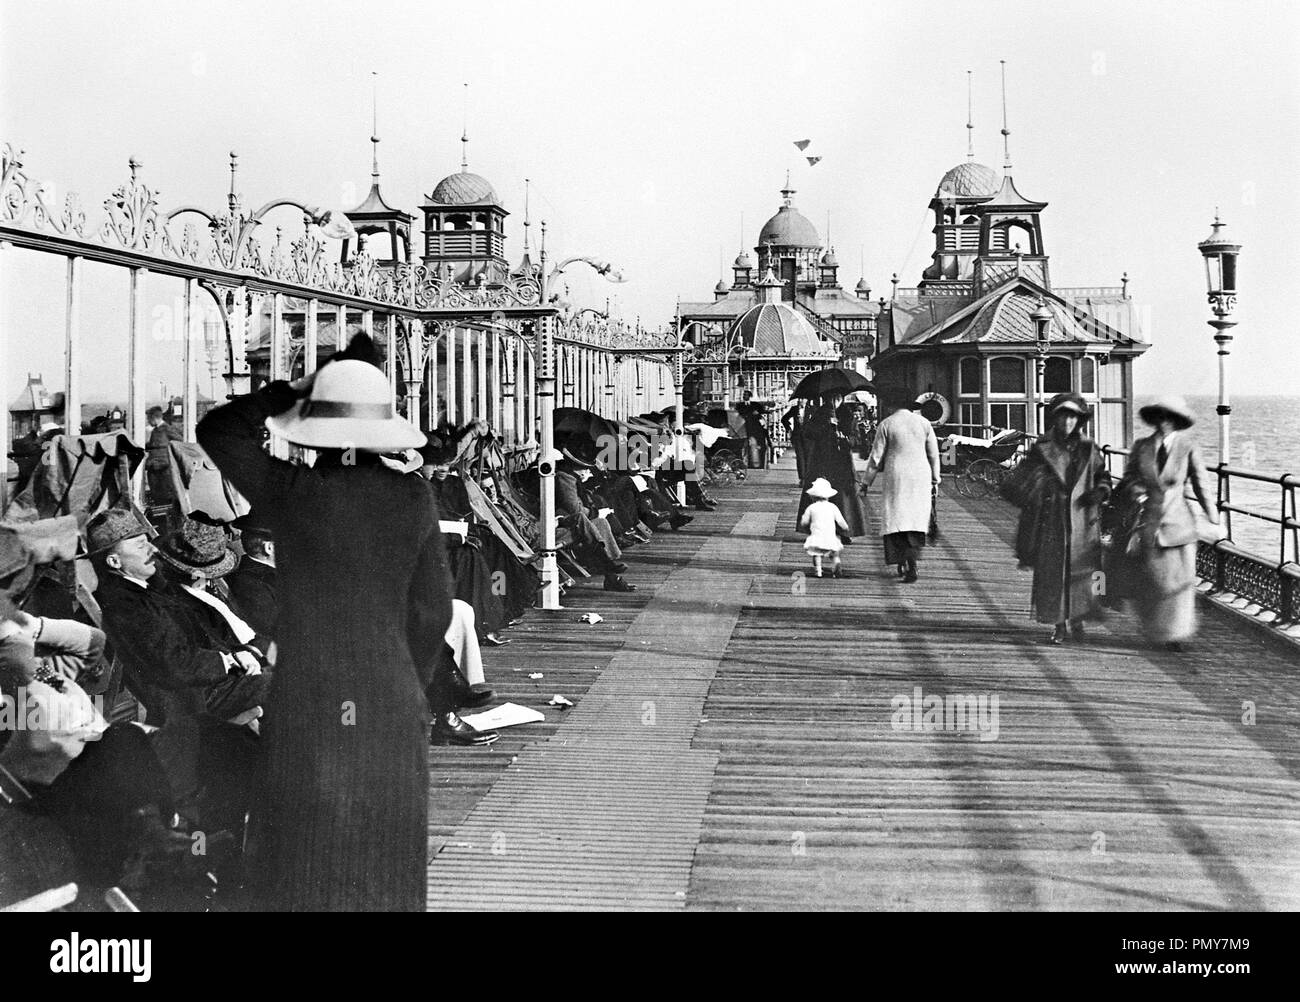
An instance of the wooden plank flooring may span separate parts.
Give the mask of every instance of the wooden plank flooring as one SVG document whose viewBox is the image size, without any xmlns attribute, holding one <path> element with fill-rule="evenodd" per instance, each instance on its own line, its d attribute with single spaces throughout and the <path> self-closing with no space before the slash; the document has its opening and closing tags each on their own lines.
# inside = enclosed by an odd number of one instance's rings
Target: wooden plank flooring
<svg viewBox="0 0 1300 1002">
<path fill-rule="evenodd" d="M 1181 656 L 1144 648 L 1128 615 L 1114 615 L 1080 646 L 1050 647 L 1027 613 L 1029 576 L 1017 571 L 1010 551 L 1011 513 L 998 502 L 942 499 L 943 538 L 925 553 L 920 583 L 903 586 L 882 563 L 878 539 L 869 536 L 845 550 L 849 580 L 811 579 L 794 524 L 797 496 L 792 470 L 777 468 L 721 493 L 724 507 L 628 553 L 638 593 L 614 596 L 587 582 L 569 595 L 567 612 L 531 615 L 509 647 L 486 652 L 489 678 L 505 697 L 537 707 L 558 691 L 579 705 L 538 725 L 511 729 L 490 749 L 431 749 L 430 905 L 443 908 L 1286 909 L 1300 907 L 1300 710 L 1293 653 L 1224 618 L 1205 617 L 1196 651 Z M 923 696 L 985 696 L 985 730 L 912 730 L 892 701 Z M 574 621 L 589 609 L 607 618 L 593 627 Z M 1255 723 L 1242 723 L 1244 701 L 1255 704 Z"/>
</svg>

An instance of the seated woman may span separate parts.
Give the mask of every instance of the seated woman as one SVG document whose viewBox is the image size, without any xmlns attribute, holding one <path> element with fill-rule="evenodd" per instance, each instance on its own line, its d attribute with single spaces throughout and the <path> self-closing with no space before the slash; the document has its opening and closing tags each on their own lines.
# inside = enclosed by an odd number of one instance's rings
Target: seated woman
<svg viewBox="0 0 1300 1002">
<path fill-rule="evenodd" d="M 456 455 L 456 447 L 431 441 L 419 450 L 422 458 L 421 475 L 427 480 L 442 522 L 466 522 L 466 530 L 462 535 L 444 529 L 443 539 L 448 551 L 448 562 L 455 589 L 455 597 L 473 608 L 479 639 L 498 646 L 510 642 L 499 634 L 509 623 L 501 588 L 495 587 L 494 573 L 484 553 L 481 535 L 470 532 L 475 518 L 465 485 L 451 465 Z"/>
</svg>

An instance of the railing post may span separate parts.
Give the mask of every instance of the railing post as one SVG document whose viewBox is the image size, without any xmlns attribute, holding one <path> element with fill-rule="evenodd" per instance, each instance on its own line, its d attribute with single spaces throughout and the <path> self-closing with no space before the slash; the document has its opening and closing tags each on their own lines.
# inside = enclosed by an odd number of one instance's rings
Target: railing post
<svg viewBox="0 0 1300 1002">
<path fill-rule="evenodd" d="M 74 435 L 79 433 L 81 428 L 81 382 L 79 374 L 81 309 L 81 258 L 72 255 L 67 261 L 65 348 L 65 400 L 64 425 L 66 433 Z"/>
<path fill-rule="evenodd" d="M 184 340 L 183 349 L 183 363 L 184 375 L 182 393 L 182 434 L 185 441 L 193 442 L 195 437 L 197 390 L 197 352 L 195 351 L 194 294 L 197 279 L 187 278 L 185 282 L 183 313 Z"/>
<path fill-rule="evenodd" d="M 146 374 L 144 352 L 144 287 L 148 270 L 132 266 L 129 271 L 128 390 L 128 430 L 131 440 L 141 446 L 147 444 L 145 417 Z M 141 463 L 132 478 L 132 496 L 138 502 L 142 501 L 144 463 Z"/>
<path fill-rule="evenodd" d="M 318 310 L 319 304 L 317 299 L 311 298 L 307 302 L 304 331 L 304 363 L 303 368 L 304 376 L 316 372 L 317 362 L 319 332 L 318 325 Z"/>
</svg>

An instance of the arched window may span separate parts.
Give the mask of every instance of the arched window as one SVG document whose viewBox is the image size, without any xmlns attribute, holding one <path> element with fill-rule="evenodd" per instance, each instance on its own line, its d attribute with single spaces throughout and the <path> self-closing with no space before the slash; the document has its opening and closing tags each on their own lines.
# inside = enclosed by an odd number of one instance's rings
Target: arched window
<svg viewBox="0 0 1300 1002">
<path fill-rule="evenodd" d="M 1071 382 L 1071 364 L 1070 359 L 1062 357 L 1049 357 L 1046 361 L 1043 378 L 1043 392 L 1047 394 L 1054 394 L 1068 392 L 1072 389 Z"/>
<path fill-rule="evenodd" d="M 1023 395 L 1026 391 L 1026 376 L 1024 359 L 1016 356 L 993 358 L 990 363 L 989 390 L 995 394 L 1014 394 Z"/>
<path fill-rule="evenodd" d="M 967 357 L 960 360 L 959 375 L 959 394 L 965 396 L 974 396 L 979 394 L 981 389 L 983 361 L 978 357 Z"/>
<path fill-rule="evenodd" d="M 1080 392 L 1087 395 L 1096 394 L 1096 362 L 1091 358 L 1086 357 L 1080 360 Z"/>
</svg>

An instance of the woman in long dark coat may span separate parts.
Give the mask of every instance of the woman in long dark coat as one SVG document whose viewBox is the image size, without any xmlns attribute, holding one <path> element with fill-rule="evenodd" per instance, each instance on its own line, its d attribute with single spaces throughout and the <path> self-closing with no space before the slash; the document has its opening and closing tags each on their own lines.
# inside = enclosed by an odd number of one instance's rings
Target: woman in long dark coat
<svg viewBox="0 0 1300 1002">
<path fill-rule="evenodd" d="M 854 473 L 851 445 L 835 416 L 835 404 L 828 400 L 812 413 L 802 425 L 796 447 L 800 452 L 801 499 L 797 519 L 801 519 L 807 506 L 816 500 L 805 492 L 817 478 L 825 478 L 837 492 L 831 499 L 840 509 L 847 525 L 849 538 L 862 535 L 866 532 L 866 523 Z"/>
<path fill-rule="evenodd" d="M 1051 643 L 1064 643 L 1068 625 L 1076 640 L 1083 637 L 1083 620 L 1097 616 L 1102 589 L 1099 574 L 1102 562 L 1098 507 L 1110 494 L 1110 477 L 1097 444 L 1081 432 L 1091 413 L 1081 395 L 1062 392 L 1049 401 L 1047 416 L 1050 433 L 1038 441 L 1003 486 L 1003 496 L 1022 509 L 1017 534 L 1016 554 L 1021 567 L 1033 567 L 1032 610 L 1037 622 L 1054 625 Z"/>
<path fill-rule="evenodd" d="M 451 615 L 451 585 L 431 493 L 420 478 L 404 477 L 379 463 L 379 454 L 424 445 L 424 435 L 392 412 L 388 381 L 377 368 L 355 358 L 331 362 L 299 385 L 276 382 L 214 410 L 198 425 L 197 440 L 267 522 L 276 540 L 281 592 L 277 663 L 262 734 L 266 757 L 253 817 L 255 891 L 260 907 L 275 910 L 424 910 L 426 882 L 429 715 L 425 694 Z M 313 467 L 273 459 L 262 449 L 263 424 L 297 444 L 322 450 Z"/>
</svg>

